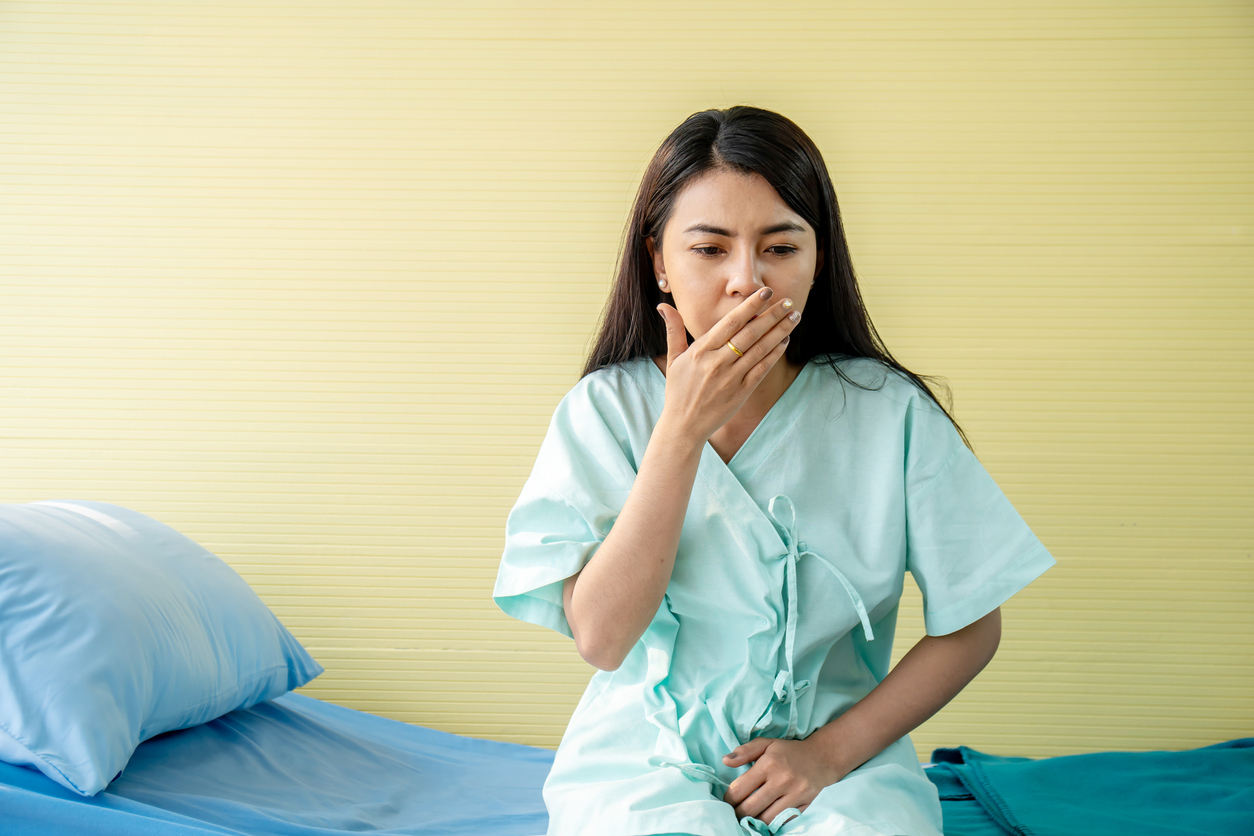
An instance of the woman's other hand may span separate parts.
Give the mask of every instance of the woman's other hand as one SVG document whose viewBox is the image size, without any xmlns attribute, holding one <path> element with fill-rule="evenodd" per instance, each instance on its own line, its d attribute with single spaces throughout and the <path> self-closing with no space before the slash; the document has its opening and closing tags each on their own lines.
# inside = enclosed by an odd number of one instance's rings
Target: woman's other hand
<svg viewBox="0 0 1254 836">
<path fill-rule="evenodd" d="M 839 767 L 816 745 L 804 740 L 758 737 L 737 748 L 723 758 L 725 765 L 736 767 L 751 763 L 751 768 L 733 781 L 724 797 L 724 801 L 733 806 L 737 817 L 751 816 L 769 824 L 780 813 L 792 806 L 803 812 L 822 789 L 842 779 L 850 770 Z"/>
<path fill-rule="evenodd" d="M 664 416 L 675 422 L 674 426 L 702 445 L 740 409 L 759 383 L 784 353 L 790 333 L 800 320 L 800 314 L 790 318 L 793 306 L 789 298 L 770 306 L 771 288 L 764 288 L 742 302 L 707 332 L 688 346 L 682 317 L 676 308 L 666 303 L 659 304 L 658 309 L 666 321 L 668 348 Z M 726 344 L 730 340 L 744 355 L 739 356 Z"/>
</svg>

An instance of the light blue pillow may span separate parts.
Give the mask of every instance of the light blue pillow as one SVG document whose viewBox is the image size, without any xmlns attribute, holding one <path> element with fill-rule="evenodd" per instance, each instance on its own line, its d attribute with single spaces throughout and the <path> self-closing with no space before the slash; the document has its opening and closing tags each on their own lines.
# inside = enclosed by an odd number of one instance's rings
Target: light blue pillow
<svg viewBox="0 0 1254 836">
<path fill-rule="evenodd" d="M 310 681 L 324 671 L 232 568 L 201 546 L 166 525 L 137 512 L 103 502 L 64 500 L 0 506 L 0 761 L 33 766 L 67 788 L 87 797 L 96 794 L 120 774 L 139 743 L 160 733 L 193 726 L 279 696 Z"/>
</svg>

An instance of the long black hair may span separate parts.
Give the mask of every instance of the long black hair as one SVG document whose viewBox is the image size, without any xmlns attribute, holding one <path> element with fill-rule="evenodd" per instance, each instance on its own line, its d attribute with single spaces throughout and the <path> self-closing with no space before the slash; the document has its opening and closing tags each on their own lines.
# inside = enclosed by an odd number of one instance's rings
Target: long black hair
<svg viewBox="0 0 1254 836">
<path fill-rule="evenodd" d="M 871 357 L 915 384 L 946 414 L 970 449 L 966 435 L 924 381 L 893 358 L 877 333 L 861 297 L 843 229 L 834 187 L 818 147 L 795 123 L 778 113 L 740 104 L 726 109 L 712 109 L 690 115 L 662 142 L 643 175 L 621 247 L 617 277 L 604 310 L 598 336 L 580 377 L 603 367 L 642 356 L 650 357 L 668 352 L 665 323 L 655 309 L 661 301 L 674 305 L 671 294 L 660 291 L 645 241 L 651 236 L 660 249 L 662 233 L 681 190 L 695 178 L 715 168 L 760 175 L 773 187 L 785 203 L 815 229 L 824 260 L 806 303 L 806 316 L 793 332 L 784 356 L 794 365 L 804 365 L 821 354 L 842 379 L 867 390 L 844 374 L 837 364 L 840 358 Z"/>
</svg>

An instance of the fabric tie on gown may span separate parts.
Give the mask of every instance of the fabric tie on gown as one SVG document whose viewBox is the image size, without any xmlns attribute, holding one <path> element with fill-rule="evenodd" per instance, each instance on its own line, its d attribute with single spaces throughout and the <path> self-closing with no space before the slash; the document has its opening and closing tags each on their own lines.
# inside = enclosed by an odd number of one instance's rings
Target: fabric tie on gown
<svg viewBox="0 0 1254 836">
<path fill-rule="evenodd" d="M 807 548 L 806 543 L 798 540 L 795 507 L 790 498 L 780 493 L 769 501 L 768 511 L 788 551 L 780 556 L 786 560 L 785 598 L 787 611 L 785 629 L 785 669 L 778 671 L 773 682 L 771 697 L 751 731 L 756 732 L 768 726 L 772 720 L 774 707 L 778 703 L 787 703 L 789 707 L 789 722 L 786 737 L 794 740 L 798 729 L 796 698 L 813 686 L 809 680 L 795 681 L 794 650 L 798 616 L 797 563 L 802 555 L 808 555 L 822 563 L 840 582 L 849 595 L 857 611 L 868 641 L 874 638 L 868 614 L 861 596 L 846 576 L 827 560 Z M 731 784 L 722 780 L 710 766 L 655 754 L 649 760 L 650 765 L 676 768 L 695 780 L 710 782 L 724 794 Z M 789 807 L 777 814 L 769 824 L 750 816 L 739 817 L 738 824 L 744 832 L 758 836 L 771 836 L 800 813 L 799 808 Z M 777 503 L 782 507 L 780 513 L 775 512 Z"/>
<path fill-rule="evenodd" d="M 785 594 L 786 606 L 785 643 L 785 669 L 778 672 L 773 682 L 771 698 L 751 730 L 755 732 L 770 726 L 776 703 L 787 703 L 789 707 L 789 721 L 785 738 L 795 739 L 798 729 L 797 697 L 806 692 L 813 684 L 808 680 L 796 681 L 794 662 L 795 637 L 798 615 L 797 564 L 802 555 L 809 555 L 823 564 L 837 579 L 848 593 L 856 609 L 868 641 L 873 640 L 874 636 L 864 602 L 852 583 L 831 563 L 816 553 L 808 549 L 806 543 L 798 540 L 795 507 L 791 499 L 780 493 L 772 498 L 768 505 L 768 512 L 786 546 L 786 571 Z M 797 807 L 789 807 L 777 814 L 769 824 L 749 816 L 740 817 L 739 824 L 743 831 L 760 836 L 771 836 L 800 813 Z M 781 507 L 781 515 L 776 512 L 777 502 Z M 786 521 L 782 517 L 786 503 Z"/>
<path fill-rule="evenodd" d="M 787 608 L 785 630 L 785 669 L 778 672 L 773 683 L 772 696 L 751 731 L 759 731 L 770 724 L 776 703 L 787 703 L 789 707 L 789 721 L 785 738 L 794 739 L 798 730 L 798 716 L 796 698 L 810 688 L 812 683 L 808 680 L 796 681 L 794 662 L 795 637 L 798 617 L 797 563 L 804 554 L 821 562 L 836 578 L 848 593 L 856 609 L 868 642 L 874 639 L 871 623 L 862 598 L 847 577 L 830 562 L 807 548 L 805 541 L 798 541 L 795 506 L 788 496 L 780 494 L 772 498 L 768 505 L 768 513 L 779 531 L 788 552 L 781 556 L 786 559 L 785 599 Z M 776 512 L 776 504 L 780 505 L 780 514 Z"/>
</svg>

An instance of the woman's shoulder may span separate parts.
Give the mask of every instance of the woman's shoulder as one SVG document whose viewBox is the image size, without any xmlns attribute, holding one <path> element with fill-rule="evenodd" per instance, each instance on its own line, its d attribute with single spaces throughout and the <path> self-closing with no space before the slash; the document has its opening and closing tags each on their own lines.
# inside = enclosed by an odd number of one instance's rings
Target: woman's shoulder
<svg viewBox="0 0 1254 836">
<path fill-rule="evenodd" d="M 664 397 L 647 391 L 648 381 L 642 374 L 650 371 L 641 364 L 653 362 L 647 358 L 634 359 L 602 367 L 581 376 L 562 397 L 554 410 L 548 432 L 556 444 L 606 451 L 616 446 L 634 466 L 649 438 Z"/>
<path fill-rule="evenodd" d="M 651 370 L 647 366 L 653 366 L 652 372 L 658 372 L 650 357 L 636 357 L 631 359 L 600 367 L 583 375 L 569 390 L 567 397 L 606 401 L 613 404 L 621 403 L 625 399 L 634 400 L 644 398 L 649 386 L 648 376 Z"/>
<path fill-rule="evenodd" d="M 641 416 L 653 412 L 646 363 L 652 365 L 652 360 L 643 356 L 598 368 L 581 376 L 561 398 L 556 408 L 556 413 L 584 419 L 595 418 L 623 432 Z"/>
</svg>

